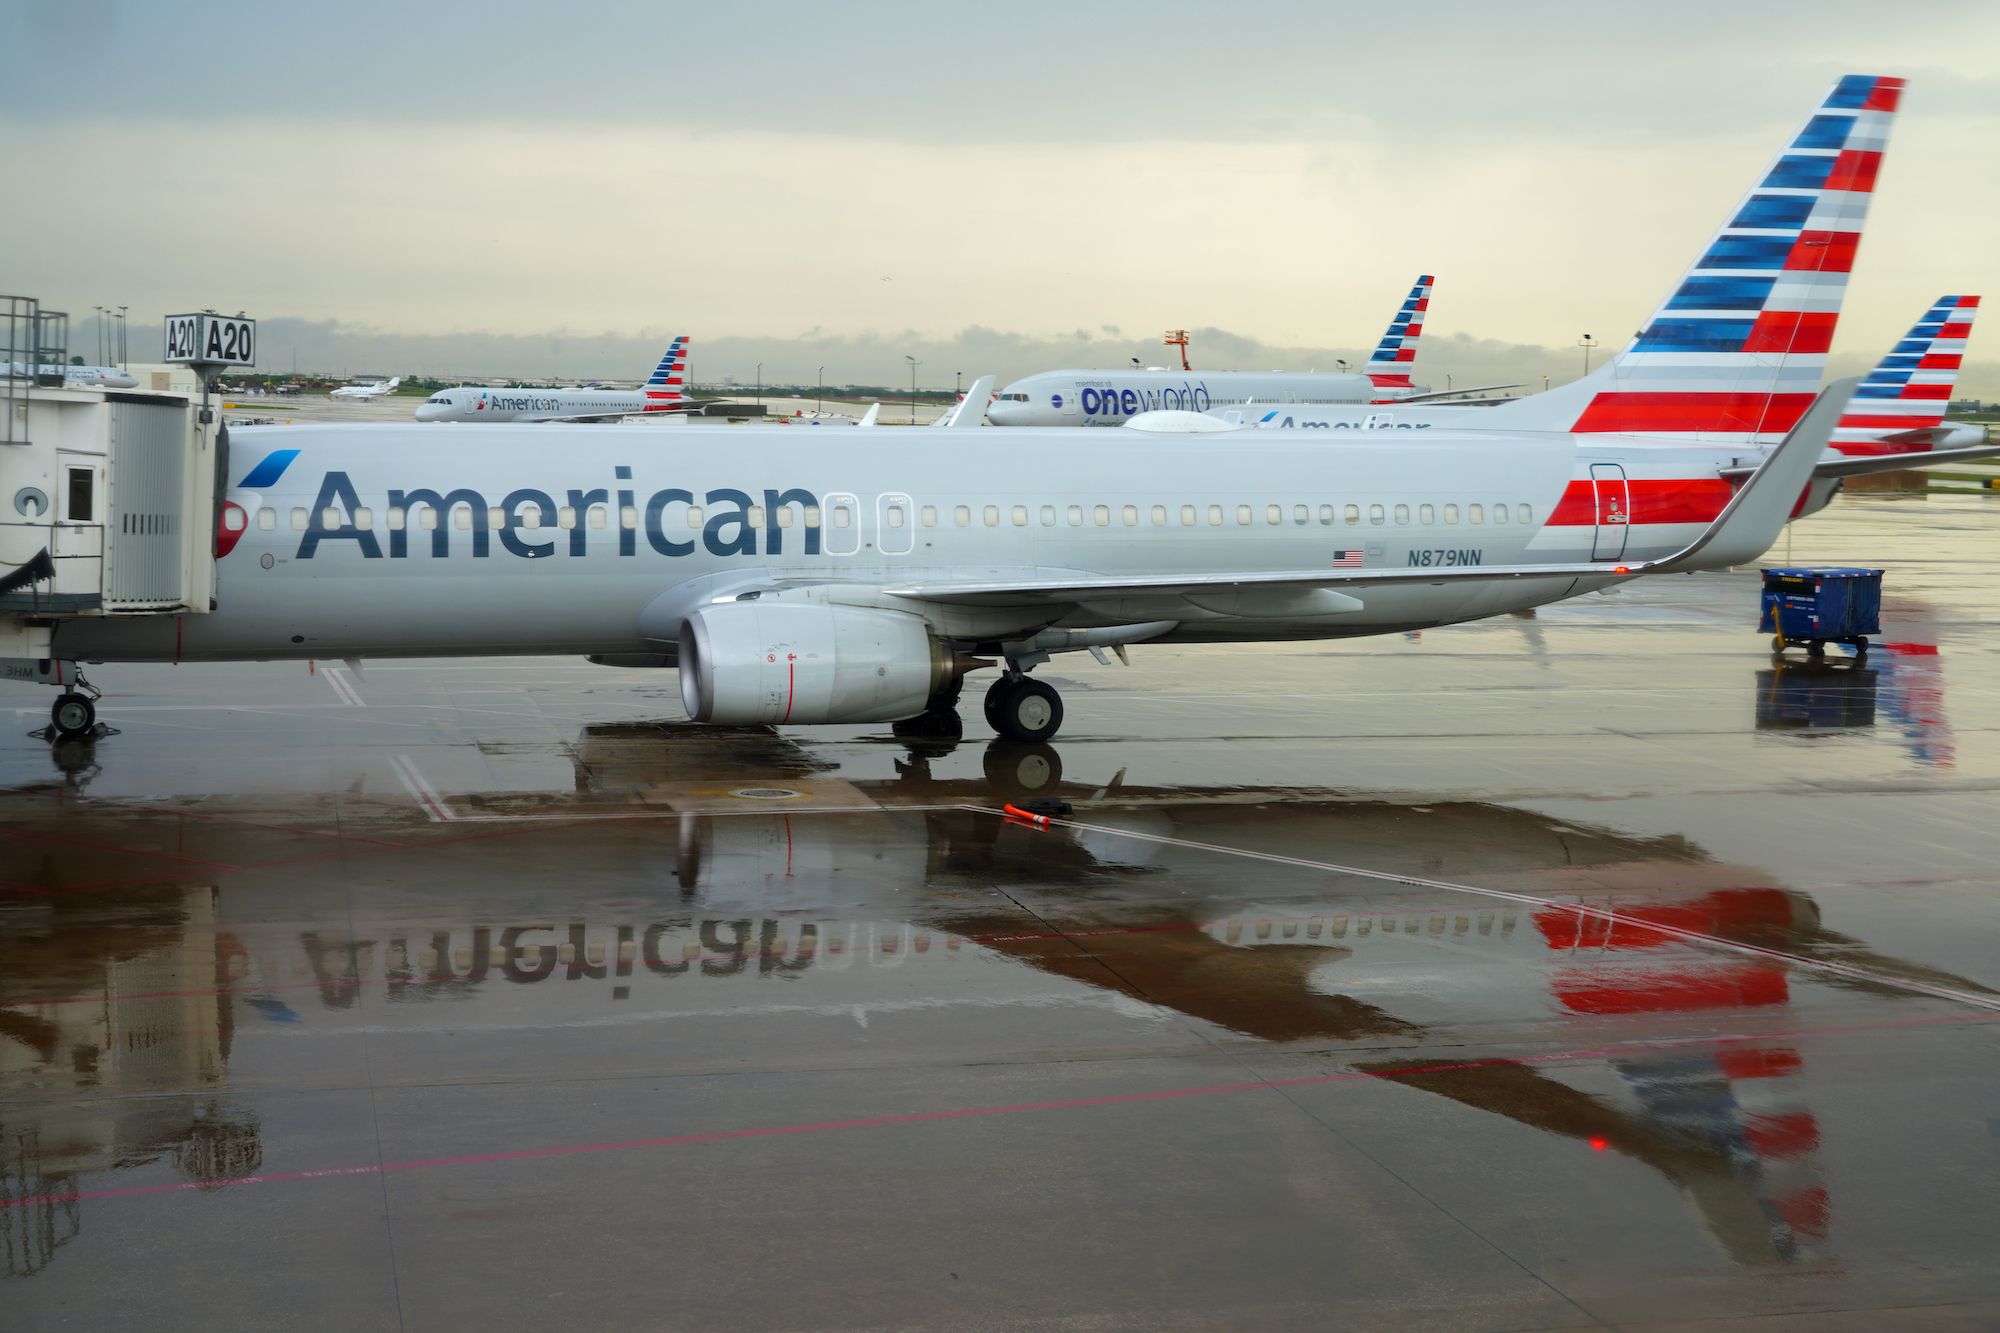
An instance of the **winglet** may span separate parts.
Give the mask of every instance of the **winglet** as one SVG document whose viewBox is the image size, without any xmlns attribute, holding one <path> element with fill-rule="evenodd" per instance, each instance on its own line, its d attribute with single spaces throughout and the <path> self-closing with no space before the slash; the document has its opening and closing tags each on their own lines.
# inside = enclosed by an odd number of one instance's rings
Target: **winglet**
<svg viewBox="0 0 2000 1333">
<path fill-rule="evenodd" d="M 1644 566 L 1643 573 L 1660 573 L 1689 568 L 1714 569 L 1740 565 L 1764 555 L 1793 514 L 1862 377 L 1850 377 L 1830 382 L 1800 420 L 1741 487 L 1712 525 L 1688 547 L 1664 560 Z"/>
<path fill-rule="evenodd" d="M 958 428 L 977 427 L 984 424 L 985 410 L 995 382 L 995 375 L 986 375 L 978 378 L 945 418 L 934 424 L 944 428 Z"/>
<path fill-rule="evenodd" d="M 879 401 L 871 405 L 863 416 L 857 423 L 858 427 L 875 427 L 882 407 Z"/>
</svg>

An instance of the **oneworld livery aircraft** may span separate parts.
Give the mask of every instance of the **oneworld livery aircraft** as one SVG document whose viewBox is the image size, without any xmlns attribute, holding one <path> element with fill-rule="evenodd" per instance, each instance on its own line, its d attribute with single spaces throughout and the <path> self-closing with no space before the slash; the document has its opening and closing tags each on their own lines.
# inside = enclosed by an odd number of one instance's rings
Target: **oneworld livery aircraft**
<svg viewBox="0 0 2000 1333">
<path fill-rule="evenodd" d="M 1572 386 L 1585 400 L 1571 421 L 1388 433 L 1239 429 L 1195 412 L 1140 430 L 1020 429 L 1002 450 L 938 449 L 924 431 L 822 432 L 690 424 L 671 451 L 635 448 L 630 434 L 559 425 L 463 427 L 442 441 L 420 424 L 239 429 L 229 437 L 215 612 L 173 620 L 66 620 L 55 630 L 54 655 L 65 663 L 575 653 L 608 663 L 677 664 L 683 700 L 695 720 L 723 724 L 903 723 L 949 731 L 966 674 L 997 666 L 985 716 L 1004 735 L 1029 742 L 1054 736 L 1064 717 L 1058 692 L 1030 673 L 1054 653 L 1153 642 L 1244 642 L 1360 636 L 1449 624 L 1558 601 L 1643 576 L 1736 566 L 1765 552 L 1798 506 L 1856 381 L 1812 395 L 1902 81 L 1855 75 L 1842 80 L 1704 258 L 1730 282 L 1687 281 L 1634 344 L 1645 361 L 1614 380 Z M 1777 387 L 1727 398 L 1681 388 L 1687 369 L 1769 358 L 1799 367 Z M 1655 434 L 1734 429 L 1709 445 Z M 1752 430 L 1783 437 L 1768 449 L 1748 437 Z"/>
<path fill-rule="evenodd" d="M 640 390 L 489 388 L 461 386 L 438 391 L 416 409 L 415 418 L 421 422 L 460 421 L 514 422 L 602 420 L 629 416 L 685 412 L 691 405 L 687 392 L 688 335 L 676 336 Z"/>
<path fill-rule="evenodd" d="M 1205 411 L 1250 403 L 1285 404 L 1363 403 L 1401 401 L 1428 396 L 1428 387 L 1411 383 L 1410 372 L 1434 285 L 1432 275 L 1420 275 L 1361 373 L 1277 372 L 1230 371 L 1199 373 L 1161 369 L 1048 371 L 1013 382 L 996 395 L 986 414 L 995 426 L 1119 425 L 1142 412 L 1157 410 Z"/>
</svg>

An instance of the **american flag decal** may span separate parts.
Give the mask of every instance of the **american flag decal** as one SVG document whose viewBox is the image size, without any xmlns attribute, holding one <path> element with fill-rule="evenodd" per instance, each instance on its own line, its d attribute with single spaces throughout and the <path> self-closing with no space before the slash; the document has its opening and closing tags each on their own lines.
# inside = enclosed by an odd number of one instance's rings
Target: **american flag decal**
<svg viewBox="0 0 2000 1333">
<path fill-rule="evenodd" d="M 1336 569 L 1347 568 L 1361 568 L 1364 564 L 1364 550 L 1360 548 L 1337 550 L 1333 552 L 1332 567 Z"/>
</svg>

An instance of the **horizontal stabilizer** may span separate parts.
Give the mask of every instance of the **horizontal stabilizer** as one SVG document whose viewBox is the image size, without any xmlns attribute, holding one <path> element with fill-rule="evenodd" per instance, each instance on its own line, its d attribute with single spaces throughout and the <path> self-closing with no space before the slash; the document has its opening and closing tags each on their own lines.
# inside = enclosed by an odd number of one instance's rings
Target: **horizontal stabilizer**
<svg viewBox="0 0 2000 1333">
<path fill-rule="evenodd" d="M 1444 391 L 1396 397 L 1384 401 L 1397 406 L 1434 402 L 1452 405 L 1461 405 L 1457 402 L 1467 396 L 1525 387 L 1522 383 L 1470 387 L 1465 390 Z"/>
</svg>

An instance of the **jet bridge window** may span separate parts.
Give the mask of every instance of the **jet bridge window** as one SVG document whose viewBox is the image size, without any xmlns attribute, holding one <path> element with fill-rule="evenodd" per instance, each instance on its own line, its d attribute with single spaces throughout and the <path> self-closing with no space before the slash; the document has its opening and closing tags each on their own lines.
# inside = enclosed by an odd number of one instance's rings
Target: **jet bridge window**
<svg viewBox="0 0 2000 1333">
<path fill-rule="evenodd" d="M 68 469 L 68 501 L 67 516 L 69 521 L 83 523 L 93 522 L 93 470 L 88 467 Z"/>
</svg>

